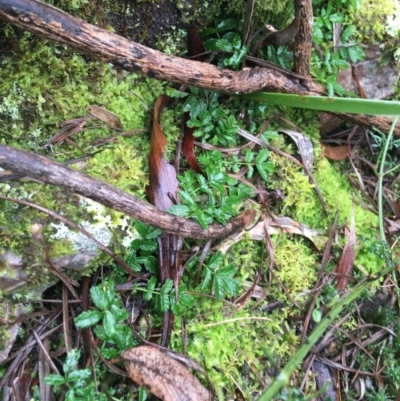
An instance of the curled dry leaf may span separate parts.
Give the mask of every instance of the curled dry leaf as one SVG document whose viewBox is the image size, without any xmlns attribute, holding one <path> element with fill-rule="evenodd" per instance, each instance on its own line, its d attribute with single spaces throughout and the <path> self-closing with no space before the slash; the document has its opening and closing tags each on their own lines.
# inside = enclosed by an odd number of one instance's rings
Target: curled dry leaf
<svg viewBox="0 0 400 401">
<path fill-rule="evenodd" d="M 94 105 L 88 105 L 87 110 L 90 114 L 109 125 L 116 128 L 122 129 L 122 125 L 119 117 L 115 114 L 102 107 Z"/>
<path fill-rule="evenodd" d="M 128 350 L 121 354 L 126 369 L 131 379 L 141 386 L 145 388 L 154 395 L 165 401 L 208 401 L 212 399 L 211 394 L 190 371 L 190 370 L 179 362 L 166 355 L 158 349 L 152 346 L 145 345 Z"/>
<path fill-rule="evenodd" d="M 324 146 L 324 152 L 323 152 L 325 157 L 334 160 L 339 161 L 343 160 L 349 155 L 350 151 L 348 146 L 346 145 L 342 145 L 344 146 L 340 146 L 334 147 Z"/>
</svg>

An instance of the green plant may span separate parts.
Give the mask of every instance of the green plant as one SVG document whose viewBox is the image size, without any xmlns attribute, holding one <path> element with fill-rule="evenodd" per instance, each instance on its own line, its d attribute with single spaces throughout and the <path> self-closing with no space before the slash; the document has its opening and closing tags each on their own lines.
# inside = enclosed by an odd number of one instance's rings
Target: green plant
<svg viewBox="0 0 400 401">
<path fill-rule="evenodd" d="M 75 349 L 74 349 L 69 352 L 63 365 L 63 375 L 57 374 L 52 374 L 45 377 L 44 381 L 48 386 L 53 386 L 56 393 L 60 393 L 61 388 L 67 388 L 64 399 L 67 401 L 104 401 L 108 400 L 106 395 L 96 391 L 92 377 L 92 373 L 90 368 L 82 369 L 76 369 L 80 358 L 80 351 Z"/>
<path fill-rule="evenodd" d="M 104 283 L 90 289 L 90 294 L 96 309 L 89 310 L 83 312 L 75 318 L 75 325 L 79 328 L 85 328 L 94 326 L 94 332 L 98 338 L 102 340 L 103 344 L 100 348 L 102 355 L 107 358 L 115 358 L 122 352 L 132 347 L 136 344 L 130 327 L 124 323 L 127 319 L 129 315 L 126 309 L 122 307 L 120 298 L 115 291 L 115 287 L 113 282 L 102 282 Z"/>
</svg>

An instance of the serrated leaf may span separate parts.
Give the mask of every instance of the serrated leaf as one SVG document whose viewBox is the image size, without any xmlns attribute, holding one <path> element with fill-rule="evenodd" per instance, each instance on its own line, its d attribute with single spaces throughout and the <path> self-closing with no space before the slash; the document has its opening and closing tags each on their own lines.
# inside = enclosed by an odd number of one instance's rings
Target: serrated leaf
<svg viewBox="0 0 400 401">
<path fill-rule="evenodd" d="M 124 325 L 118 325 L 116 332 L 115 339 L 116 344 L 120 351 L 121 350 L 126 350 L 132 347 L 133 347 L 134 344 L 132 332 L 130 326 Z"/>
<path fill-rule="evenodd" d="M 97 287 L 92 287 L 90 290 L 91 297 L 93 302 L 97 307 L 103 311 L 109 308 L 110 304 L 110 301 L 108 296 L 101 286 L 95 286 Z"/>
<path fill-rule="evenodd" d="M 88 378 L 92 375 L 92 373 L 90 369 L 79 369 L 81 370 L 76 370 L 69 373 L 67 379 L 68 382 L 73 382 L 80 381 L 84 380 Z"/>
<path fill-rule="evenodd" d="M 91 311 L 87 311 L 83 312 L 74 319 L 75 325 L 79 328 L 86 328 L 94 325 L 100 321 L 103 316 L 103 312 L 96 310 L 89 310 Z"/>
<path fill-rule="evenodd" d="M 74 370 L 79 360 L 81 354 L 79 350 L 75 349 L 72 349 L 67 355 L 66 359 L 63 365 L 63 370 L 66 375 L 70 372 Z"/>
<path fill-rule="evenodd" d="M 251 163 L 254 157 L 254 153 L 250 150 L 248 150 L 245 155 L 245 162 L 247 163 Z"/>
<path fill-rule="evenodd" d="M 101 355 L 107 359 L 112 359 L 118 357 L 120 353 L 120 351 L 115 348 L 105 348 L 101 350 Z"/>
<path fill-rule="evenodd" d="M 216 28 L 217 31 L 220 32 L 234 28 L 237 28 L 237 23 L 238 23 L 236 19 L 228 19 L 224 20 L 219 23 L 218 24 Z"/>
<path fill-rule="evenodd" d="M 65 396 L 65 401 L 76 401 L 76 399 L 75 392 L 73 388 L 70 388 L 67 392 Z"/>
<path fill-rule="evenodd" d="M 212 270 L 214 270 L 218 268 L 221 264 L 223 261 L 224 256 L 223 255 L 220 251 L 217 251 L 211 258 L 209 262 L 207 263 L 207 267 Z"/>
<path fill-rule="evenodd" d="M 365 59 L 365 54 L 363 50 L 360 46 L 352 46 L 354 47 L 349 47 L 348 50 L 349 56 L 352 62 L 355 63 L 357 62 Z"/>
<path fill-rule="evenodd" d="M 147 292 L 144 293 L 144 299 L 148 301 L 152 299 L 155 286 L 157 282 L 157 280 L 155 276 L 152 276 L 149 281 L 147 285 Z"/>
<path fill-rule="evenodd" d="M 147 235 L 149 231 L 149 226 L 139 220 L 135 220 L 134 226 L 142 238 L 146 238 Z"/>
<path fill-rule="evenodd" d="M 190 209 L 188 206 L 184 205 L 174 205 L 170 208 L 169 208 L 168 212 L 177 216 L 184 217 L 188 217 L 190 213 Z"/>
<path fill-rule="evenodd" d="M 188 204 L 192 206 L 195 206 L 195 202 L 191 195 L 190 195 L 186 192 L 181 190 L 180 192 L 179 190 L 179 194 L 182 200 L 183 201 Z"/>
<path fill-rule="evenodd" d="M 224 39 L 218 39 L 216 42 L 216 44 L 217 48 L 223 51 L 227 52 L 231 52 L 233 51 L 233 47 L 231 43 L 228 40 Z"/>
<path fill-rule="evenodd" d="M 315 25 L 313 31 L 313 42 L 317 43 L 315 44 L 320 44 L 323 42 L 324 36 L 322 31 L 319 27 Z"/>
<path fill-rule="evenodd" d="M 111 312 L 115 318 L 115 320 L 119 323 L 127 319 L 128 319 L 129 315 L 126 309 L 124 308 L 119 307 L 115 305 L 111 305 Z"/>
<path fill-rule="evenodd" d="M 173 282 L 171 279 L 167 279 L 165 283 L 162 287 L 160 293 L 160 305 L 161 311 L 165 312 L 169 309 L 170 305 L 170 293 L 173 287 Z"/>
<path fill-rule="evenodd" d="M 60 386 L 64 384 L 65 382 L 65 377 L 58 374 L 53 374 L 45 377 L 44 380 L 45 384 L 51 386 Z"/>
<path fill-rule="evenodd" d="M 154 227 L 149 226 L 149 229 L 147 234 L 146 235 L 146 239 L 148 239 L 149 240 L 158 238 L 162 233 L 163 231 Z"/>
<path fill-rule="evenodd" d="M 103 325 L 105 332 L 105 333 L 111 340 L 115 335 L 115 331 L 116 321 L 114 316 L 111 312 L 107 310 L 104 314 L 103 321 Z"/>
<path fill-rule="evenodd" d="M 256 158 L 256 164 L 260 164 L 264 162 L 269 158 L 270 154 L 270 153 L 268 149 L 262 149 L 258 154 Z"/>
<path fill-rule="evenodd" d="M 356 27 L 353 25 L 346 27 L 341 36 L 341 40 L 343 44 L 344 43 L 347 42 L 349 38 L 353 35 L 354 35 L 355 31 L 356 31 Z"/>
</svg>

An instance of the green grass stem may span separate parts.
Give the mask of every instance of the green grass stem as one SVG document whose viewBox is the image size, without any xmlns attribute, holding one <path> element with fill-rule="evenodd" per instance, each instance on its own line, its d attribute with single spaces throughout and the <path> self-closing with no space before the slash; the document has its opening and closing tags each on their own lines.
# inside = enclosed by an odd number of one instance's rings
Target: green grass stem
<svg viewBox="0 0 400 401">
<path fill-rule="evenodd" d="M 247 100 L 251 100 L 283 106 L 303 108 L 331 112 L 337 112 L 357 114 L 382 115 L 386 115 L 393 116 L 400 115 L 400 102 L 396 101 L 390 101 L 370 99 L 329 97 L 301 95 L 261 92 L 260 92 L 240 96 Z"/>
</svg>

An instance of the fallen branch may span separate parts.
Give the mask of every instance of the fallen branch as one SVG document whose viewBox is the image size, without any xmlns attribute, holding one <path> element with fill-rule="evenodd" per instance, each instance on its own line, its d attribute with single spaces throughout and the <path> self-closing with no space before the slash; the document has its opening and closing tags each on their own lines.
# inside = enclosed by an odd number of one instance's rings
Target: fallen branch
<svg viewBox="0 0 400 401">
<path fill-rule="evenodd" d="M 49 5 L 35 0 L 0 0 L 0 18 L 21 28 L 41 36 L 66 45 L 78 51 L 104 61 L 108 61 L 125 70 L 132 71 L 157 79 L 205 88 L 211 90 L 232 95 L 248 93 L 263 90 L 271 92 L 289 93 L 303 95 L 322 95 L 326 94 L 324 87 L 312 81 L 302 82 L 295 82 L 278 71 L 262 68 L 257 68 L 239 71 L 233 71 L 222 69 L 210 64 L 170 56 L 131 41 L 118 35 L 99 28 Z M 384 117 L 346 114 L 336 114 L 342 118 L 360 125 L 375 126 L 385 132 L 389 131 L 391 123 L 390 119 Z M 400 126 L 394 132 L 400 135 Z"/>
<path fill-rule="evenodd" d="M 237 217 L 229 221 L 226 226 L 212 225 L 204 230 L 199 224 L 187 219 L 163 212 L 146 202 L 136 198 L 104 182 L 94 179 L 87 175 L 65 167 L 43 156 L 33 154 L 4 145 L 0 145 L 0 166 L 5 169 L 20 173 L 43 182 L 65 188 L 73 192 L 94 200 L 104 205 L 151 225 L 172 233 L 185 237 L 201 239 L 221 238 L 240 231 L 255 219 L 255 211 L 248 209 Z"/>
</svg>

